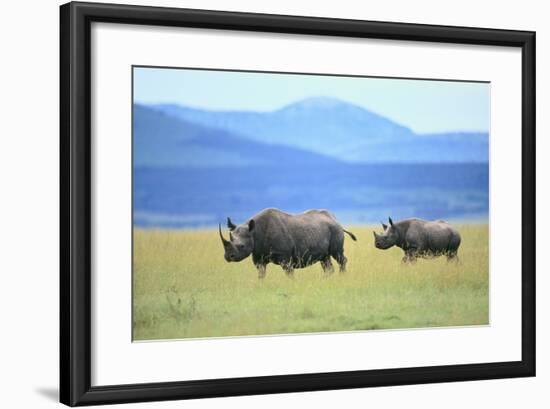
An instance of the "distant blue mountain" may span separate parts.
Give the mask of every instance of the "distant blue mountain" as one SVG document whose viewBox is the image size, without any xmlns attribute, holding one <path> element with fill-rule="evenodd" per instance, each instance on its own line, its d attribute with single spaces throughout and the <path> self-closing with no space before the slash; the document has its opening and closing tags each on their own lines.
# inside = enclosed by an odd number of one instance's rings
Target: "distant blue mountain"
<svg viewBox="0 0 550 409">
<path fill-rule="evenodd" d="M 417 135 L 412 142 L 405 144 L 404 148 L 409 155 L 418 158 L 415 162 L 459 162 L 464 163 L 468 162 L 485 163 L 489 162 L 489 137 L 488 133 L 478 132 L 451 132 L 447 133 L 443 133 L 425 134 Z"/>
<path fill-rule="evenodd" d="M 289 146 L 318 153 L 348 162 L 363 163 L 380 163 L 389 162 L 412 163 L 467 162 L 488 162 L 488 133 L 445 133 L 425 135 L 417 135 L 411 130 L 388 119 L 355 105 L 334 98 L 316 97 L 297 102 L 272 112 L 224 111 L 212 111 L 169 104 L 155 105 L 151 108 L 168 115 L 191 123 L 232 133 L 246 139 L 256 142 Z"/>
<path fill-rule="evenodd" d="M 267 166 L 299 163 L 305 165 L 328 165 L 339 161 L 323 155 L 284 145 L 271 145 L 240 137 L 224 130 L 208 127 L 188 121 L 142 105 L 136 104 L 134 108 L 134 167 L 141 167 L 227 167 L 260 165 Z"/>
<path fill-rule="evenodd" d="M 230 215 L 240 222 L 265 207 L 278 207 L 289 212 L 300 212 L 310 208 L 329 208 L 343 223 L 368 223 L 383 219 L 390 215 L 396 219 L 415 216 L 432 219 L 486 220 L 488 213 L 488 135 L 483 133 L 455 133 L 419 135 L 391 121 L 354 105 L 327 98 L 314 98 L 296 103 L 274 112 L 215 112 L 172 105 L 150 106 L 135 104 L 133 108 L 133 211 L 135 225 L 146 227 L 213 227 Z"/>
</svg>

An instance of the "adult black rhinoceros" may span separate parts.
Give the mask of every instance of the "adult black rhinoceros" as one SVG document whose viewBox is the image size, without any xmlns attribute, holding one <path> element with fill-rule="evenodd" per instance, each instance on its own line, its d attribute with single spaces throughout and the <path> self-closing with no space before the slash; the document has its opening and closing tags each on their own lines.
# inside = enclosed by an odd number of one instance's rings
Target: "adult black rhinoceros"
<svg viewBox="0 0 550 409">
<path fill-rule="evenodd" d="M 225 260 L 229 262 L 238 262 L 252 255 L 253 264 L 258 268 L 259 278 L 265 277 L 266 267 L 269 262 L 282 266 L 288 276 L 292 276 L 294 269 L 306 267 L 319 261 L 325 273 L 331 273 L 333 269 L 330 257 L 334 258 L 340 266 L 340 271 L 344 272 L 347 260 L 344 254 L 344 233 L 348 233 L 355 242 L 356 238 L 351 232 L 344 230 L 331 213 L 326 210 L 309 210 L 303 213 L 295 215 L 289 214 L 277 209 L 264 209 L 239 226 L 233 224 L 230 218 L 227 218 L 230 240 L 224 239 L 219 225 L 219 232 L 225 251 Z"/>
<path fill-rule="evenodd" d="M 375 246 L 380 249 L 387 249 L 395 245 L 404 250 L 405 254 L 403 261 L 415 261 L 418 256 L 433 256 L 446 255 L 448 260 L 457 260 L 457 252 L 461 242 L 461 237 L 458 231 L 448 223 L 442 220 L 432 221 L 427 221 L 415 218 L 403 220 L 395 223 L 389 218 L 389 226 L 382 223 L 385 232 L 379 234 L 374 231 L 375 242 Z"/>
</svg>

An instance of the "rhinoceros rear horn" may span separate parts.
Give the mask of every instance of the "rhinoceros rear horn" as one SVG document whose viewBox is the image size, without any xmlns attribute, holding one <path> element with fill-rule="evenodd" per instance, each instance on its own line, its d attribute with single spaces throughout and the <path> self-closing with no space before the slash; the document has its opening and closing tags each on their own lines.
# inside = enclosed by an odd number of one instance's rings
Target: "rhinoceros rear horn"
<svg viewBox="0 0 550 409">
<path fill-rule="evenodd" d="M 383 226 L 384 231 L 387 230 L 387 226 L 388 227 L 385 223 L 381 222 L 382 228 Z"/>
<path fill-rule="evenodd" d="M 234 230 L 237 226 L 231 221 L 230 217 L 227 217 L 227 226 L 229 229 L 230 230 Z"/>
<path fill-rule="evenodd" d="M 219 234 L 222 242 L 224 246 L 224 247 L 228 245 L 229 243 L 229 241 L 224 238 L 222 234 L 221 225 L 220 223 L 219 225 Z"/>
</svg>

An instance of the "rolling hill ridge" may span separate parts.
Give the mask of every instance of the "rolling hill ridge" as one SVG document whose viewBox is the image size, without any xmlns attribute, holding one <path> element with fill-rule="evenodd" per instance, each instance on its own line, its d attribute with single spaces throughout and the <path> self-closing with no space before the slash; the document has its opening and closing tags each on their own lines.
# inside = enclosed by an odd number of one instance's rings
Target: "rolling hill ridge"
<svg viewBox="0 0 550 409">
<path fill-rule="evenodd" d="M 134 167 L 156 167 L 165 168 L 189 166 L 194 167 L 236 167 L 259 165 L 287 165 L 291 164 L 308 165 L 328 165 L 338 162 L 337 159 L 294 147 L 281 145 L 271 145 L 238 136 L 228 131 L 209 127 L 194 123 L 188 121 L 142 105 L 134 105 Z"/>
<path fill-rule="evenodd" d="M 280 145 L 308 151 L 346 162 L 357 163 L 382 163 L 386 162 L 409 163 L 457 162 L 488 162 L 488 134 L 483 132 L 456 132 L 420 135 L 416 134 L 410 129 L 356 105 L 333 98 L 315 97 L 292 103 L 278 110 L 269 112 L 235 111 L 213 111 L 170 104 L 151 105 L 149 108 L 173 118 L 207 128 L 209 132 L 228 133 L 241 139 L 269 145 Z"/>
</svg>

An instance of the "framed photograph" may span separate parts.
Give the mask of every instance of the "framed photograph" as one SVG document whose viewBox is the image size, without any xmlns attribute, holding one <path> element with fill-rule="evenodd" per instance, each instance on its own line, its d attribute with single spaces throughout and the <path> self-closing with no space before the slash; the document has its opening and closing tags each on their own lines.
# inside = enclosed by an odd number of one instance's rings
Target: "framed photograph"
<svg viewBox="0 0 550 409">
<path fill-rule="evenodd" d="M 61 100 L 60 401 L 70 406 L 534 376 L 535 368 L 535 32 L 88 3 L 71 3 L 61 6 Z"/>
</svg>

